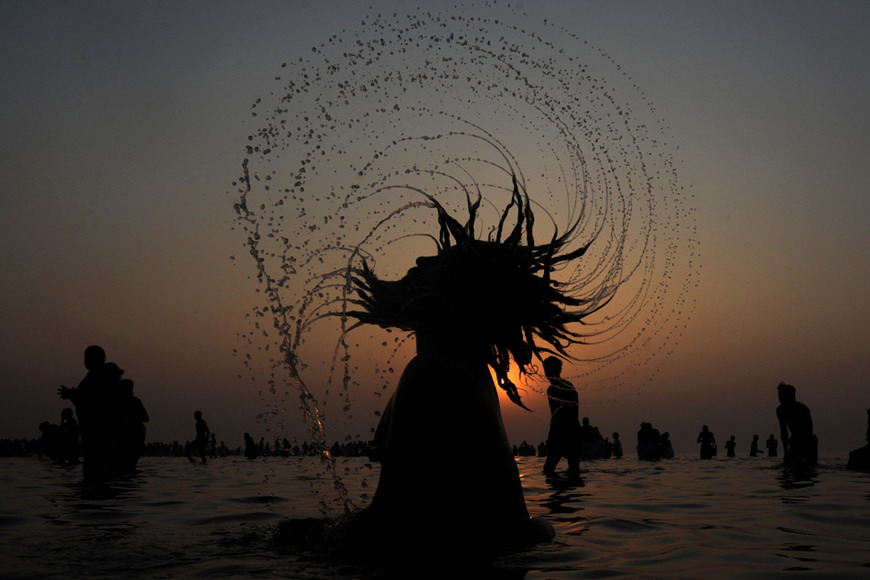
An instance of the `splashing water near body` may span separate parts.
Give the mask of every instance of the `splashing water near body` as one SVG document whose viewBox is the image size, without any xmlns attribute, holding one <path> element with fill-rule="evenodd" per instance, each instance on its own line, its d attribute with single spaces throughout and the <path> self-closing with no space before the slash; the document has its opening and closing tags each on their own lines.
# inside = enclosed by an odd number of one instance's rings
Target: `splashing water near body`
<svg viewBox="0 0 870 580">
<path fill-rule="evenodd" d="M 252 106 L 259 128 L 250 138 L 238 186 L 237 223 L 246 235 L 263 299 L 251 312 L 252 328 L 244 335 L 246 360 L 256 381 L 266 381 L 278 401 L 269 414 L 281 423 L 286 414 L 287 398 L 297 398 L 312 442 L 333 474 L 323 410 L 336 400 L 346 423 L 354 423 L 353 409 L 382 406 L 381 395 L 395 384 L 394 369 L 410 358 L 413 346 L 403 334 L 373 327 L 352 329 L 348 312 L 354 310 L 353 276 L 365 260 L 383 278 L 400 279 L 417 257 L 435 254 L 436 214 L 428 195 L 456 217 L 467 215 L 469 200 L 481 199 L 475 229 L 484 240 L 498 229 L 501 213 L 511 199 L 514 176 L 536 209 L 536 236 L 542 240 L 572 229 L 574 249 L 590 245 L 585 255 L 556 273 L 563 289 L 583 300 L 612 294 L 608 305 L 583 321 L 583 343 L 570 348 L 587 396 L 613 400 L 652 380 L 678 340 L 691 312 L 690 290 L 696 283 L 696 245 L 691 201 L 681 188 L 663 129 L 646 97 L 609 57 L 552 23 L 535 21 L 505 5 L 459 6 L 443 11 L 416 10 L 405 14 L 369 14 L 356 29 L 331 37 L 305 55 L 283 64 L 276 89 Z M 337 476 L 335 485 L 345 507 L 349 507 Z"/>
</svg>

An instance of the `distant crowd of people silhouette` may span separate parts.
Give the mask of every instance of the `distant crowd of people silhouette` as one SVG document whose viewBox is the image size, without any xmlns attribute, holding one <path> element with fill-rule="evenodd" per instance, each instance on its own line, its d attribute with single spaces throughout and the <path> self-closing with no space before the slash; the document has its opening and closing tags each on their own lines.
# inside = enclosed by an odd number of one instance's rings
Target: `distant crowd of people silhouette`
<svg viewBox="0 0 870 580">
<path fill-rule="evenodd" d="M 546 442 L 538 445 L 537 456 L 546 456 L 544 472 L 547 477 L 554 477 L 556 467 L 562 458 L 567 458 L 569 479 L 579 473 L 579 462 L 584 459 L 622 456 L 622 445 L 618 433 L 613 433 L 614 442 L 601 437 L 598 428 L 590 427 L 588 417 L 579 422 L 579 395 L 572 383 L 561 377 L 563 362 L 555 357 L 549 357 L 544 362 L 545 374 L 550 383 L 546 390 L 551 414 L 549 434 Z M 810 467 L 816 465 L 818 460 L 818 437 L 814 434 L 811 415 L 807 406 L 797 401 L 795 387 L 781 382 L 777 387 L 779 403 L 776 410 L 784 453 L 784 464 Z M 640 460 L 656 461 L 675 457 L 669 433 L 661 433 L 648 422 L 643 422 L 637 436 L 637 455 Z M 710 459 L 718 455 L 718 446 L 714 433 L 704 424 L 697 438 L 701 459 Z M 850 453 L 850 465 L 870 465 L 870 445 Z M 779 442 L 772 433 L 765 443 L 768 457 L 778 457 Z M 736 457 L 737 442 L 734 434 L 725 443 L 726 457 Z M 755 434 L 750 445 L 750 457 L 761 456 L 759 435 Z M 532 455 L 536 453 L 535 448 L 525 442 L 514 452 L 519 455 Z M 868 443 L 870 443 L 870 410 L 868 410 Z"/>
<path fill-rule="evenodd" d="M 775 409 L 780 427 L 780 436 L 784 451 L 784 463 L 793 465 L 812 466 L 816 464 L 818 459 L 818 439 L 814 432 L 809 408 L 796 400 L 796 389 L 791 385 L 781 382 L 777 387 L 778 398 L 781 404 Z M 696 441 L 701 445 L 700 452 L 701 459 L 709 459 L 717 455 L 717 444 L 714 435 L 705 424 Z M 767 453 L 769 457 L 777 457 L 779 444 L 773 433 L 766 441 Z M 725 446 L 727 457 L 736 457 L 736 437 L 731 435 Z M 750 445 L 750 456 L 755 457 L 761 454 L 759 447 L 759 435 L 755 434 Z"/>
<path fill-rule="evenodd" d="M 249 459 L 272 456 L 302 456 L 320 453 L 322 449 L 304 442 L 301 446 L 276 437 L 273 445 L 261 438 L 258 444 L 249 433 L 244 433 L 244 446 L 232 451 L 212 433 L 200 410 L 194 413 L 195 438 L 183 445 L 145 444 L 146 427 L 149 417 L 141 400 L 133 394 L 133 383 L 115 363 L 106 362 L 105 350 L 95 345 L 84 350 L 84 364 L 87 372 L 76 388 L 62 386 L 57 390 L 60 397 L 73 403 L 78 421 L 71 407 L 62 409 L 59 425 L 44 421 L 39 426 L 38 454 L 67 465 L 79 465 L 81 456 L 85 480 L 99 480 L 134 472 L 142 454 L 155 455 L 185 456 L 192 462 L 241 453 Z M 534 446 L 525 441 L 512 448 L 514 456 L 544 456 L 544 474 L 554 478 L 560 459 L 567 459 L 569 478 L 579 477 L 580 461 L 623 457 L 623 447 L 619 432 L 612 433 L 612 440 L 601 435 L 599 428 L 591 425 L 588 417 L 579 418 L 579 395 L 573 384 L 562 377 L 563 362 L 555 356 L 544 360 L 544 370 L 549 383 L 547 394 L 551 414 L 548 438 Z M 796 388 L 781 382 L 777 387 L 779 403 L 776 413 L 780 428 L 780 441 L 771 433 L 765 443 L 767 457 L 777 457 L 781 440 L 785 464 L 812 466 L 818 462 L 818 441 L 808 407 L 796 400 Z M 637 458 L 648 462 L 671 458 L 675 455 L 668 432 L 661 433 L 648 422 L 642 422 L 637 435 Z M 334 456 L 379 458 L 373 442 L 334 443 L 328 450 Z M 867 445 L 850 453 L 848 468 L 853 469 L 870 469 L 870 412 L 868 408 Z M 711 459 L 719 453 L 715 435 L 704 425 L 697 438 L 701 459 Z M 749 454 L 752 458 L 763 455 L 759 434 L 752 436 Z M 736 457 L 737 437 L 732 434 L 725 443 L 726 457 Z M 20 442 L 17 449 L 27 448 L 25 442 Z"/>
</svg>

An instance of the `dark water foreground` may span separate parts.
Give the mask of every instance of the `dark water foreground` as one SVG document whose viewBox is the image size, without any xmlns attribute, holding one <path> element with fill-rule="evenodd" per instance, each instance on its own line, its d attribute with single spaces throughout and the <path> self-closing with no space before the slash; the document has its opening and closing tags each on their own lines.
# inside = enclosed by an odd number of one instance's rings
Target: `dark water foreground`
<svg viewBox="0 0 870 580">
<path fill-rule="evenodd" d="M 870 474 L 844 470 L 846 457 L 823 460 L 818 470 L 791 474 L 770 458 L 743 458 L 703 461 L 686 457 L 654 464 L 628 459 L 585 463 L 581 487 L 546 483 L 541 473 L 541 458 L 522 458 L 519 462 L 531 515 L 545 517 L 557 528 L 556 542 L 502 558 L 474 574 L 478 577 L 542 579 L 635 577 L 660 578 L 870 578 Z M 121 577 L 166 578 L 379 578 L 381 571 L 333 562 L 309 551 L 289 550 L 273 541 L 280 523 L 287 518 L 320 517 L 323 497 L 330 514 L 339 515 L 337 502 L 331 500 L 332 481 L 314 458 L 257 460 L 219 459 L 204 466 L 189 464 L 186 459 L 144 458 L 139 476 L 98 489 L 81 485 L 79 472 L 30 459 L 0 459 L 0 578 L 90 578 Z M 362 494 L 373 492 L 378 472 L 361 459 L 340 459 L 339 470 L 354 502 L 363 503 Z M 466 569 L 441 571 L 443 577 L 462 576 Z M 420 572 L 437 568 L 437 562 L 419 562 Z M 450 470 L 449 456 L 436 468 Z M 463 486 L 462 474 L 456 473 L 456 486 Z"/>
</svg>

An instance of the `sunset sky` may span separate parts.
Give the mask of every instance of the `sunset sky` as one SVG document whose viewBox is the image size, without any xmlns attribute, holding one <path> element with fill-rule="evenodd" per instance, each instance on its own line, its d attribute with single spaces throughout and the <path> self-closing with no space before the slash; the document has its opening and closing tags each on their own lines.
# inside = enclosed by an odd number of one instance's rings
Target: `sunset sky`
<svg viewBox="0 0 870 580">
<path fill-rule="evenodd" d="M 2 351 L 0 438 L 37 437 L 40 421 L 58 422 L 65 404 L 55 394 L 59 384 L 76 385 L 83 375 L 82 350 L 97 343 L 125 370 L 150 414 L 149 441 L 187 440 L 194 434 L 193 412 L 200 409 L 219 439 L 236 448 L 246 430 L 258 438 L 278 426 L 257 420 L 274 402 L 246 377 L 240 357 L 233 354 L 248 326 L 245 316 L 256 303 L 253 260 L 246 256 L 243 233 L 233 228 L 235 189 L 248 135 L 259 126 L 250 113 L 253 102 L 267 94 L 281 68 L 333 34 L 357 25 L 368 10 L 364 2 L 38 2 L 7 0 L 0 4 L 0 46 L 3 188 L 0 197 L 3 276 L 0 280 L 0 318 L 6 339 Z M 735 434 L 740 455 L 747 455 L 752 435 L 776 433 L 776 384 L 788 381 L 812 411 L 822 453 L 842 453 L 863 445 L 870 394 L 870 226 L 870 186 L 866 175 L 870 148 L 870 2 L 568 1 L 525 2 L 531 18 L 555 21 L 609 55 L 638 84 L 669 127 L 681 185 L 694 195 L 700 250 L 699 287 L 691 294 L 697 305 L 682 339 L 653 382 L 611 398 L 588 397 L 580 383 L 581 413 L 606 434 L 619 431 L 630 450 L 641 420 L 671 433 L 677 454 L 696 454 L 695 436 L 706 423 L 721 442 Z M 527 402 L 537 413 L 502 405 L 511 441 L 543 441 L 547 431 L 546 400 L 532 395 Z M 330 438 L 367 436 L 382 400 L 357 402 L 352 430 L 338 407 L 326 407 Z M 291 397 L 280 432 L 299 437 L 305 433 Z M 412 9 L 414 2 L 377 2 L 383 11 Z M 426 8 L 448 12 L 453 3 L 429 1 Z"/>
</svg>

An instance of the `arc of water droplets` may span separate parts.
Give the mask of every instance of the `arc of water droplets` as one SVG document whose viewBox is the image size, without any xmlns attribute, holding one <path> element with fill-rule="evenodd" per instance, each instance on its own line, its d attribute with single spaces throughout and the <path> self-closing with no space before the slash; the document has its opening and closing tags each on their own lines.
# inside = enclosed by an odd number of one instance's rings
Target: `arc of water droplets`
<svg viewBox="0 0 870 580">
<path fill-rule="evenodd" d="M 253 329 L 244 335 L 254 374 L 258 358 L 271 365 L 270 390 L 285 380 L 297 394 L 314 438 L 325 445 L 320 400 L 330 398 L 335 383 L 344 413 L 362 383 L 392 387 L 392 373 L 409 347 L 403 336 L 379 329 L 350 329 L 347 312 L 353 309 L 352 274 L 365 258 L 383 278 L 399 279 L 418 256 L 434 254 L 435 214 L 422 192 L 434 197 L 456 217 L 464 222 L 469 196 L 481 195 L 480 236 L 491 232 L 509 198 L 514 175 L 535 204 L 537 240 L 576 225 L 575 246 L 593 242 L 586 255 L 553 276 L 576 296 L 590 297 L 607 288 L 619 287 L 614 300 L 580 329 L 587 339 L 571 350 L 584 391 L 606 397 L 649 382 L 671 352 L 691 313 L 690 291 L 697 282 L 697 248 L 690 197 L 678 186 L 676 169 L 660 123 L 643 94 L 610 58 L 553 24 L 538 22 L 494 1 L 485 7 L 458 5 L 442 12 L 419 10 L 406 14 L 371 14 L 354 30 L 330 37 L 309 54 L 283 65 L 278 87 L 251 109 L 261 128 L 249 138 L 236 210 L 264 297 L 252 314 Z"/>
</svg>

